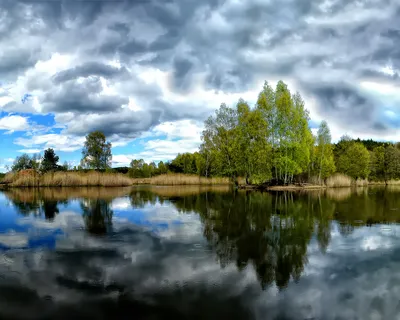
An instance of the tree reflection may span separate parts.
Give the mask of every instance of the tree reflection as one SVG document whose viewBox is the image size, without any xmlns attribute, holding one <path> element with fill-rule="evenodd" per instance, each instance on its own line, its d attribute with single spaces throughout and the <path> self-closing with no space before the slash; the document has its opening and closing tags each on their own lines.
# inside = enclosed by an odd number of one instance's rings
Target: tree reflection
<svg viewBox="0 0 400 320">
<path fill-rule="evenodd" d="M 215 250 L 221 265 L 225 266 L 233 262 L 242 270 L 251 264 L 254 268 L 263 289 L 274 282 L 281 289 L 287 286 L 290 279 L 298 281 L 307 261 L 307 248 L 316 226 L 317 230 L 317 239 L 323 251 L 328 247 L 330 236 L 330 219 L 334 211 L 334 204 L 330 200 L 319 197 L 303 196 L 293 193 L 280 193 L 272 194 L 253 192 L 234 192 L 230 194 L 223 194 L 207 193 L 181 198 L 173 203 L 180 210 L 185 212 L 194 211 L 199 213 L 204 226 L 204 235 Z"/>
<path fill-rule="evenodd" d="M 59 213 L 58 204 L 58 202 L 56 201 L 48 200 L 44 200 L 42 206 L 43 210 L 46 220 L 48 220 L 53 221 L 55 216 L 55 215 Z"/>
<path fill-rule="evenodd" d="M 81 208 L 83 213 L 83 217 L 85 222 L 86 229 L 89 233 L 97 235 L 101 235 L 105 234 L 111 230 L 112 224 L 113 211 L 110 207 L 111 202 L 103 199 L 85 199 L 81 201 Z"/>
</svg>

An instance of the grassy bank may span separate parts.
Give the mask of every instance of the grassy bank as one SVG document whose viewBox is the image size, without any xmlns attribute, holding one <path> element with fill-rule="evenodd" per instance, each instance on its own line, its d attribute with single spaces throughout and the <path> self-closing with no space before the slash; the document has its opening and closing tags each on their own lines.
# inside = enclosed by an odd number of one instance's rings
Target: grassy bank
<svg viewBox="0 0 400 320">
<path fill-rule="evenodd" d="M 229 178 L 223 178 L 217 177 L 209 178 L 201 177 L 197 175 L 177 174 L 164 174 L 166 175 L 161 175 L 150 178 L 133 179 L 133 184 L 144 184 L 165 186 L 170 185 L 226 185 L 230 184 Z"/>
</svg>

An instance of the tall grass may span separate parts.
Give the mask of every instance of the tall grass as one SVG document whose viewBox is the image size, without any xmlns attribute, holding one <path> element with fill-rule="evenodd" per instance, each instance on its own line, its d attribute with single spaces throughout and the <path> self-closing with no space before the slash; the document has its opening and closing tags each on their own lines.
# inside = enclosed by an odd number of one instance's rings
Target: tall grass
<svg viewBox="0 0 400 320">
<path fill-rule="evenodd" d="M 369 181 L 366 179 L 358 179 L 353 183 L 357 186 L 367 186 L 369 185 Z"/>
<path fill-rule="evenodd" d="M 29 174 L 13 173 L 7 174 L 3 181 L 5 183 L 12 187 L 69 187 L 92 186 L 117 187 L 132 185 L 132 179 L 122 174 L 114 174 L 95 172 L 86 173 L 68 172 L 57 172 L 53 173 L 48 173 L 41 175 L 35 173 Z"/>
<path fill-rule="evenodd" d="M 130 186 L 136 184 L 165 185 L 226 185 L 230 184 L 229 178 L 219 178 L 215 177 L 211 178 L 200 177 L 196 175 L 176 174 L 169 174 L 157 176 L 150 178 L 134 179 L 122 174 L 109 173 L 91 172 L 87 173 L 73 172 L 61 172 L 47 173 L 42 175 L 29 170 L 16 173 L 8 173 L 1 182 L 13 187 L 73 187 L 92 186 L 115 187 Z"/>
<path fill-rule="evenodd" d="M 326 186 L 329 187 L 333 188 L 338 187 L 349 187 L 352 185 L 353 181 L 354 180 L 350 177 L 346 175 L 339 173 L 337 173 L 326 179 Z"/>
<path fill-rule="evenodd" d="M 164 174 L 166 175 L 161 175 L 150 178 L 138 179 L 134 179 L 133 183 L 136 184 L 164 185 L 223 185 L 230 184 L 229 178 L 213 177 L 211 178 L 201 177 L 197 175 L 177 174 Z"/>
</svg>

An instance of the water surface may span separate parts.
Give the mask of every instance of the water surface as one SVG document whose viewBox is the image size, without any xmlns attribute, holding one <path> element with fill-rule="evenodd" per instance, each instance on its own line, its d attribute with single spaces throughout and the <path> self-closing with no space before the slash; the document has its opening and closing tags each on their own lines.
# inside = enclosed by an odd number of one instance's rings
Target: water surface
<svg viewBox="0 0 400 320">
<path fill-rule="evenodd" d="M 335 319 L 400 319 L 400 228 L 400 188 L 329 189 L 324 191 L 263 193 L 257 192 L 233 191 L 226 187 L 167 187 L 48 189 L 13 189 L 0 192 L 0 318 L 33 319 L 83 317 L 101 319 L 119 318 L 124 319 Z"/>
</svg>

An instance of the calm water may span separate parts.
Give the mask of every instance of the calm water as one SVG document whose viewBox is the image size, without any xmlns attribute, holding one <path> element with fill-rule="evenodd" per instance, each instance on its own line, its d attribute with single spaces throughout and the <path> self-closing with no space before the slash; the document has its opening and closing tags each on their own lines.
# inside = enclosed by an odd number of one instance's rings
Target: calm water
<svg viewBox="0 0 400 320">
<path fill-rule="evenodd" d="M 400 188 L 341 189 L 303 193 L 257 193 L 235 192 L 224 187 L 212 188 L 186 187 L 143 187 L 131 189 L 70 189 L 12 190 L 0 192 L 0 318 L 46 318 L 69 319 L 73 317 L 139 319 L 400 319 Z"/>
</svg>

